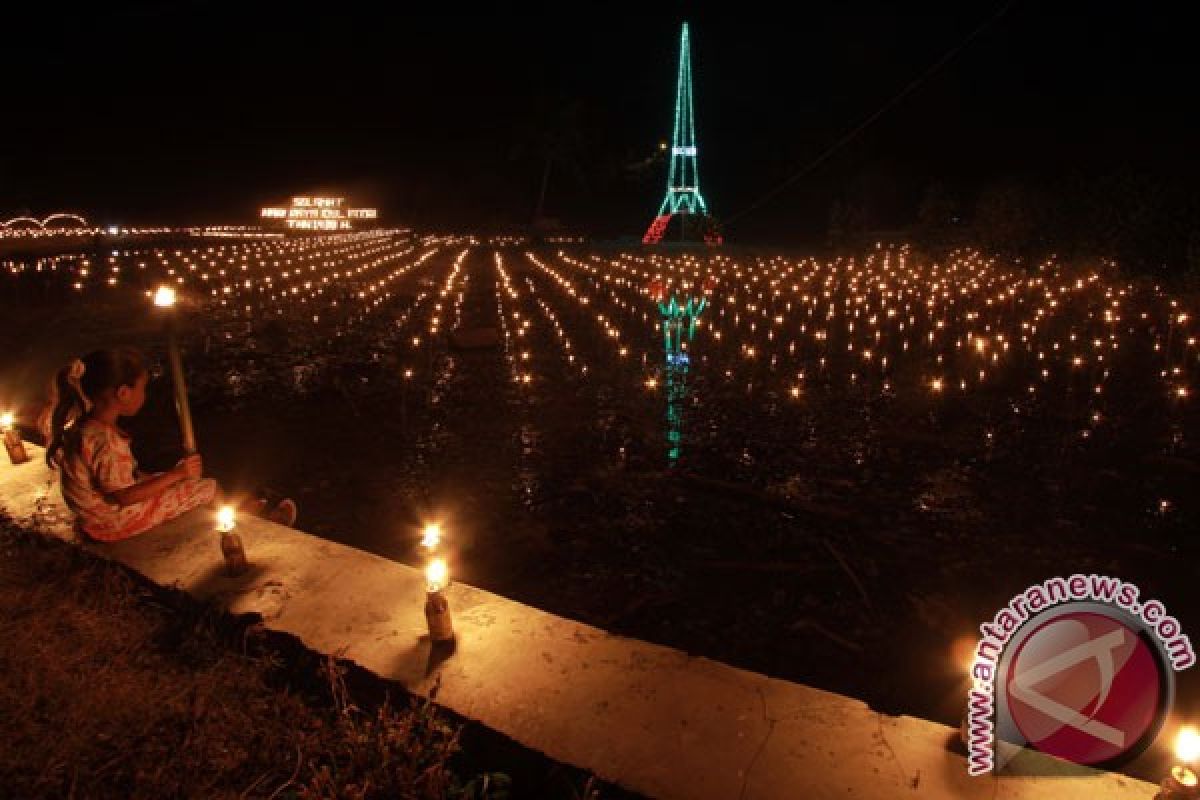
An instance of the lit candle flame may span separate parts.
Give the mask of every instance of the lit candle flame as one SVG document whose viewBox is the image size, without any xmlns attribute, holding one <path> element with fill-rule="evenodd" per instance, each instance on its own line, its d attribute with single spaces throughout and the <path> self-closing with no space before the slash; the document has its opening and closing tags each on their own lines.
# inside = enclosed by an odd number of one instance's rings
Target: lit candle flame
<svg viewBox="0 0 1200 800">
<path fill-rule="evenodd" d="M 9 411 L 0 415 L 0 429 L 7 431 L 13 429 L 15 422 L 15 417 L 13 412 Z"/>
<path fill-rule="evenodd" d="M 154 304 L 159 307 L 168 308 L 174 306 L 176 299 L 176 292 L 172 287 L 164 286 L 160 286 L 155 293 L 154 298 Z"/>
<path fill-rule="evenodd" d="M 436 558 L 431 561 L 426 568 L 427 590 L 430 592 L 437 592 L 442 590 L 447 585 L 448 579 L 448 569 L 445 560 L 441 558 Z"/>
<path fill-rule="evenodd" d="M 220 508 L 217 513 L 217 527 L 219 532 L 231 532 L 235 526 L 235 509 L 229 505 L 225 505 Z"/>
<path fill-rule="evenodd" d="M 1200 734 L 1195 727 L 1187 726 L 1180 729 L 1175 741 L 1175 754 L 1182 763 L 1190 765 L 1195 763 L 1200 757 Z"/>
<path fill-rule="evenodd" d="M 1182 786 L 1189 789 L 1195 788 L 1200 782 L 1195 772 L 1188 767 L 1178 766 L 1172 768 L 1172 777 Z"/>
<path fill-rule="evenodd" d="M 437 523 L 429 523 L 424 526 L 421 545 L 427 549 L 432 550 L 436 548 L 439 544 L 441 539 L 441 526 Z"/>
</svg>

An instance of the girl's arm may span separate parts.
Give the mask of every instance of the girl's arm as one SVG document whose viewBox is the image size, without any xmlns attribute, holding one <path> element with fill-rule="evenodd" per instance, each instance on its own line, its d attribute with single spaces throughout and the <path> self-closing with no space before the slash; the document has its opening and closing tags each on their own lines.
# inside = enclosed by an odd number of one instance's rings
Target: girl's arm
<svg viewBox="0 0 1200 800">
<path fill-rule="evenodd" d="M 124 507 L 152 499 L 185 478 L 182 472 L 177 468 L 147 478 L 125 488 L 111 492 L 108 497 L 119 506 Z"/>
<path fill-rule="evenodd" d="M 119 506 L 123 507 L 152 499 L 180 481 L 190 478 L 199 478 L 202 473 L 202 463 L 200 455 L 191 455 L 183 459 L 173 468 L 166 472 L 150 476 L 130 486 L 110 492 L 107 496 Z"/>
</svg>

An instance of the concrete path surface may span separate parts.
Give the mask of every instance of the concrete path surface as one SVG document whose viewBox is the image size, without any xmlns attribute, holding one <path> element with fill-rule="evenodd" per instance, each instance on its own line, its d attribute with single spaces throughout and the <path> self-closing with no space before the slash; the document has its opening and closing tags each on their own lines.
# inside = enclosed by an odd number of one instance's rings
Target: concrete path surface
<svg viewBox="0 0 1200 800">
<path fill-rule="evenodd" d="M 921 719 L 877 714 L 860 701 L 736 668 L 677 650 L 615 635 L 458 583 L 447 590 L 458 640 L 452 649 L 432 648 L 426 635 L 424 577 L 420 570 L 253 517 L 238 520 L 252 570 L 237 579 L 226 575 L 211 512 L 196 511 L 136 539 L 112 545 L 84 544 L 91 551 L 124 564 L 161 585 L 177 587 L 238 613 L 258 612 L 268 628 L 293 634 L 315 651 L 338 654 L 423 696 L 440 681 L 436 702 L 554 758 L 651 797 L 708 800 L 788 798 L 891 800 L 902 798 L 1037 798 L 1102 800 L 1153 797 L 1155 786 L 1118 775 L 1062 767 L 1059 778 L 969 778 L 964 757 L 949 750 L 958 731 Z M 18 466 L 0 462 L 0 510 L 48 535 L 76 540 L 52 471 L 45 467 L 42 448 L 26 444 L 34 461 Z"/>
</svg>

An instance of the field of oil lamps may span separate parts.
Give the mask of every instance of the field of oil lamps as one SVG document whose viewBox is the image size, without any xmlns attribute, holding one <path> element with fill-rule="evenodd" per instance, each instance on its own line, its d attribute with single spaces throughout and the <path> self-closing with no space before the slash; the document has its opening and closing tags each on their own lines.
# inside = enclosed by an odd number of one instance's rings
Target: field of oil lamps
<svg viewBox="0 0 1200 800">
<path fill-rule="evenodd" d="M 297 497 L 303 528 L 425 569 L 420 530 L 434 523 L 444 530 L 451 580 L 465 581 L 564 615 L 746 667 L 863 697 L 881 709 L 958 722 L 963 674 L 953 648 L 1019 583 L 1068 572 L 1136 573 L 1183 615 L 1200 612 L 1195 593 L 1181 592 L 1175 565 L 1195 558 L 1199 347 L 1192 301 L 1147 280 L 1124 280 L 1113 263 L 1021 263 L 969 248 L 933 254 L 885 243 L 832 257 L 736 248 L 663 250 L 386 230 L 297 237 L 190 236 L 166 246 L 128 246 L 5 259 L 0 287 L 6 315 L 3 397 L 27 437 L 37 440 L 37 416 L 52 369 L 98 337 L 145 347 L 156 363 L 147 410 L 129 422 L 143 464 L 173 464 L 179 437 L 163 329 L 152 298 L 164 286 L 175 289 L 178 331 L 198 449 L 219 481 Z"/>
</svg>

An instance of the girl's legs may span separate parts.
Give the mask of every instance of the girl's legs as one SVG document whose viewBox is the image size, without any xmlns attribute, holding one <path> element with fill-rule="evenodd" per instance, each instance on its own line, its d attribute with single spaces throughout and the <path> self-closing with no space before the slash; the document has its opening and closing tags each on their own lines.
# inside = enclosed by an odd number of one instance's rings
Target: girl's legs
<svg viewBox="0 0 1200 800">
<path fill-rule="evenodd" d="M 85 532 L 93 538 L 102 541 L 118 541 L 134 537 L 202 505 L 210 503 L 217 494 L 217 484 L 211 479 L 188 479 L 175 484 L 154 499 L 123 508 L 113 524 L 100 527 L 84 526 Z"/>
</svg>

